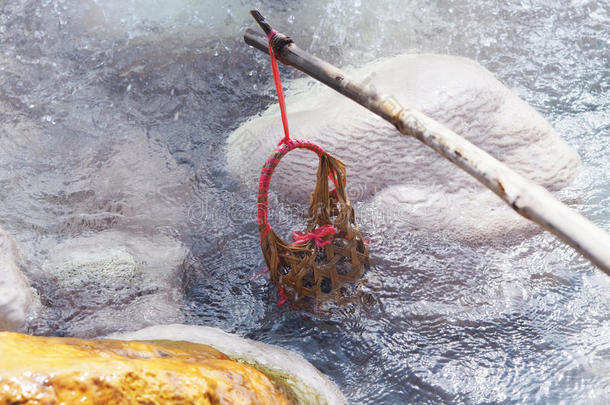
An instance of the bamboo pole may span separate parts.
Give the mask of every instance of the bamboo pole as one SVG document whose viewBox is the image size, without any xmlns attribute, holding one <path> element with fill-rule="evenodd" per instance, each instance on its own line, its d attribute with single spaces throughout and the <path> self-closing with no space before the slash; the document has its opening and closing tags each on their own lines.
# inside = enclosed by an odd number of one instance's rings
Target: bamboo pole
<svg viewBox="0 0 610 405">
<path fill-rule="evenodd" d="M 416 138 L 467 172 L 495 193 L 519 214 L 551 232 L 588 259 L 605 273 L 610 275 L 610 236 L 586 218 L 557 200 L 552 194 L 542 187 L 520 175 L 481 149 L 416 109 L 398 104 L 393 97 L 377 93 L 372 86 L 364 86 L 351 79 L 341 70 L 299 48 L 291 39 L 281 33 L 273 32 L 271 40 L 274 53 L 281 62 L 294 67 L 360 104 L 394 125 L 402 134 Z M 246 44 L 268 53 L 268 44 L 266 36 L 247 28 L 244 37 Z M 268 36 L 272 29 L 258 12 L 251 11 L 253 16 Z"/>
</svg>

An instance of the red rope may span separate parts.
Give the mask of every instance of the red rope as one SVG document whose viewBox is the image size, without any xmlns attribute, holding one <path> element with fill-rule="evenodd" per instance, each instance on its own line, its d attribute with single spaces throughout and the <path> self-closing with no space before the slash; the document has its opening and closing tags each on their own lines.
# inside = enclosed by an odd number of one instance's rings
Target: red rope
<svg viewBox="0 0 610 405">
<path fill-rule="evenodd" d="M 286 109 L 282 86 L 281 82 L 279 69 L 274 51 L 272 45 L 272 37 L 278 32 L 274 30 L 271 30 L 268 36 L 269 46 L 269 52 L 271 60 L 273 74 L 274 80 L 275 85 L 278 96 L 284 132 L 284 138 L 279 141 L 278 146 L 286 142 L 290 139 L 289 132 Z"/>
<path fill-rule="evenodd" d="M 280 307 L 286 303 L 288 299 L 287 298 L 285 294 L 284 287 L 281 285 L 280 285 L 278 290 L 279 296 L 277 304 L 278 307 Z"/>
<path fill-rule="evenodd" d="M 311 232 L 306 233 L 299 231 L 293 231 L 293 238 L 295 241 L 293 245 L 306 243 L 313 239 L 318 248 L 322 248 L 331 242 L 332 236 L 337 232 L 333 225 L 328 224 L 319 227 Z M 330 234 L 331 239 L 325 238 Z"/>
<path fill-rule="evenodd" d="M 284 133 L 284 137 L 280 141 L 274 153 L 267 161 L 263 167 L 259 183 L 258 205 L 258 223 L 262 242 L 271 230 L 268 220 L 268 193 L 269 185 L 273 172 L 279 161 L 286 153 L 296 148 L 301 148 L 310 149 L 320 156 L 324 153 L 323 149 L 309 141 L 293 140 L 290 139 L 285 102 L 277 59 L 273 50 L 272 43 L 273 36 L 278 32 L 271 30 L 268 35 L 269 49 L 275 86 L 279 102 Z M 292 234 L 296 244 L 301 243 L 305 243 L 312 239 L 321 248 L 330 243 L 331 239 L 326 239 L 327 235 L 333 236 L 336 230 L 332 225 L 326 225 L 306 234 L 296 231 Z M 280 285 L 278 289 L 279 296 L 277 304 L 279 308 L 287 302 L 287 298 L 285 294 L 284 287 Z M 333 183 L 337 186 L 337 181 L 329 170 L 329 176 Z"/>
<path fill-rule="evenodd" d="M 257 200 L 257 206 L 258 222 L 261 241 L 265 238 L 271 229 L 268 220 L 268 193 L 271 180 L 273 173 L 281 158 L 291 151 L 298 148 L 311 150 L 319 156 L 325 153 L 323 149 L 317 145 L 305 140 L 288 139 L 284 144 L 278 145 L 262 167 L 259 182 L 259 188 Z"/>
</svg>

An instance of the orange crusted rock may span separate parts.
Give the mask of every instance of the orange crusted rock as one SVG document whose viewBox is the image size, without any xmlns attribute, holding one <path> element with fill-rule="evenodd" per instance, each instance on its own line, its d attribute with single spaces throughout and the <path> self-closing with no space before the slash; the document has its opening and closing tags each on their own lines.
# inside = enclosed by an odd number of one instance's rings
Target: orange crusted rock
<svg viewBox="0 0 610 405">
<path fill-rule="evenodd" d="M 136 403 L 145 404 L 185 403 L 192 404 L 268 404 L 288 405 L 289 403 L 264 374 L 251 367 L 231 360 L 224 354 L 208 346 L 185 342 L 158 341 L 144 342 L 109 340 L 87 340 L 71 338 L 37 337 L 14 333 L 2 332 L 0 336 L 0 405 L 11 404 L 114 404 Z"/>
</svg>

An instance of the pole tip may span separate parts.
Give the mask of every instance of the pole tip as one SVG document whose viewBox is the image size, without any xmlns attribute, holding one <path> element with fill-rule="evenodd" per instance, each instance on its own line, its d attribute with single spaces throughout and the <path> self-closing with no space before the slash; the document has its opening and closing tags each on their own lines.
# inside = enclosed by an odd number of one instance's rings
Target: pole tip
<svg viewBox="0 0 610 405">
<path fill-rule="evenodd" d="M 263 30 L 267 36 L 272 30 L 272 29 L 268 23 L 265 20 L 264 16 L 257 10 L 250 10 L 251 15 L 256 21 Z"/>
</svg>

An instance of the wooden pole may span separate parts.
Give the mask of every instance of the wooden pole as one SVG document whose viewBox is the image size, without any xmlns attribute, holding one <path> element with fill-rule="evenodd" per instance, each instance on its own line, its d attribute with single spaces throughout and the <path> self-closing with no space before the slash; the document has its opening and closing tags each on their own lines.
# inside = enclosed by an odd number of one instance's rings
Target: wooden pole
<svg viewBox="0 0 610 405">
<path fill-rule="evenodd" d="M 416 138 L 467 172 L 495 193 L 519 214 L 531 220 L 554 234 L 588 259 L 605 273 L 610 275 L 610 236 L 586 218 L 563 204 L 544 188 L 518 174 L 484 151 L 439 123 L 413 108 L 401 105 L 392 97 L 377 93 L 372 86 L 364 86 L 351 79 L 341 70 L 299 48 L 290 38 L 280 33 L 272 33 L 271 43 L 277 58 L 283 63 L 294 67 L 360 104 L 394 125 L 402 134 Z M 268 53 L 267 37 L 247 28 L 244 37 L 246 44 Z M 250 12 L 267 34 L 273 31 L 258 12 Z"/>
</svg>

